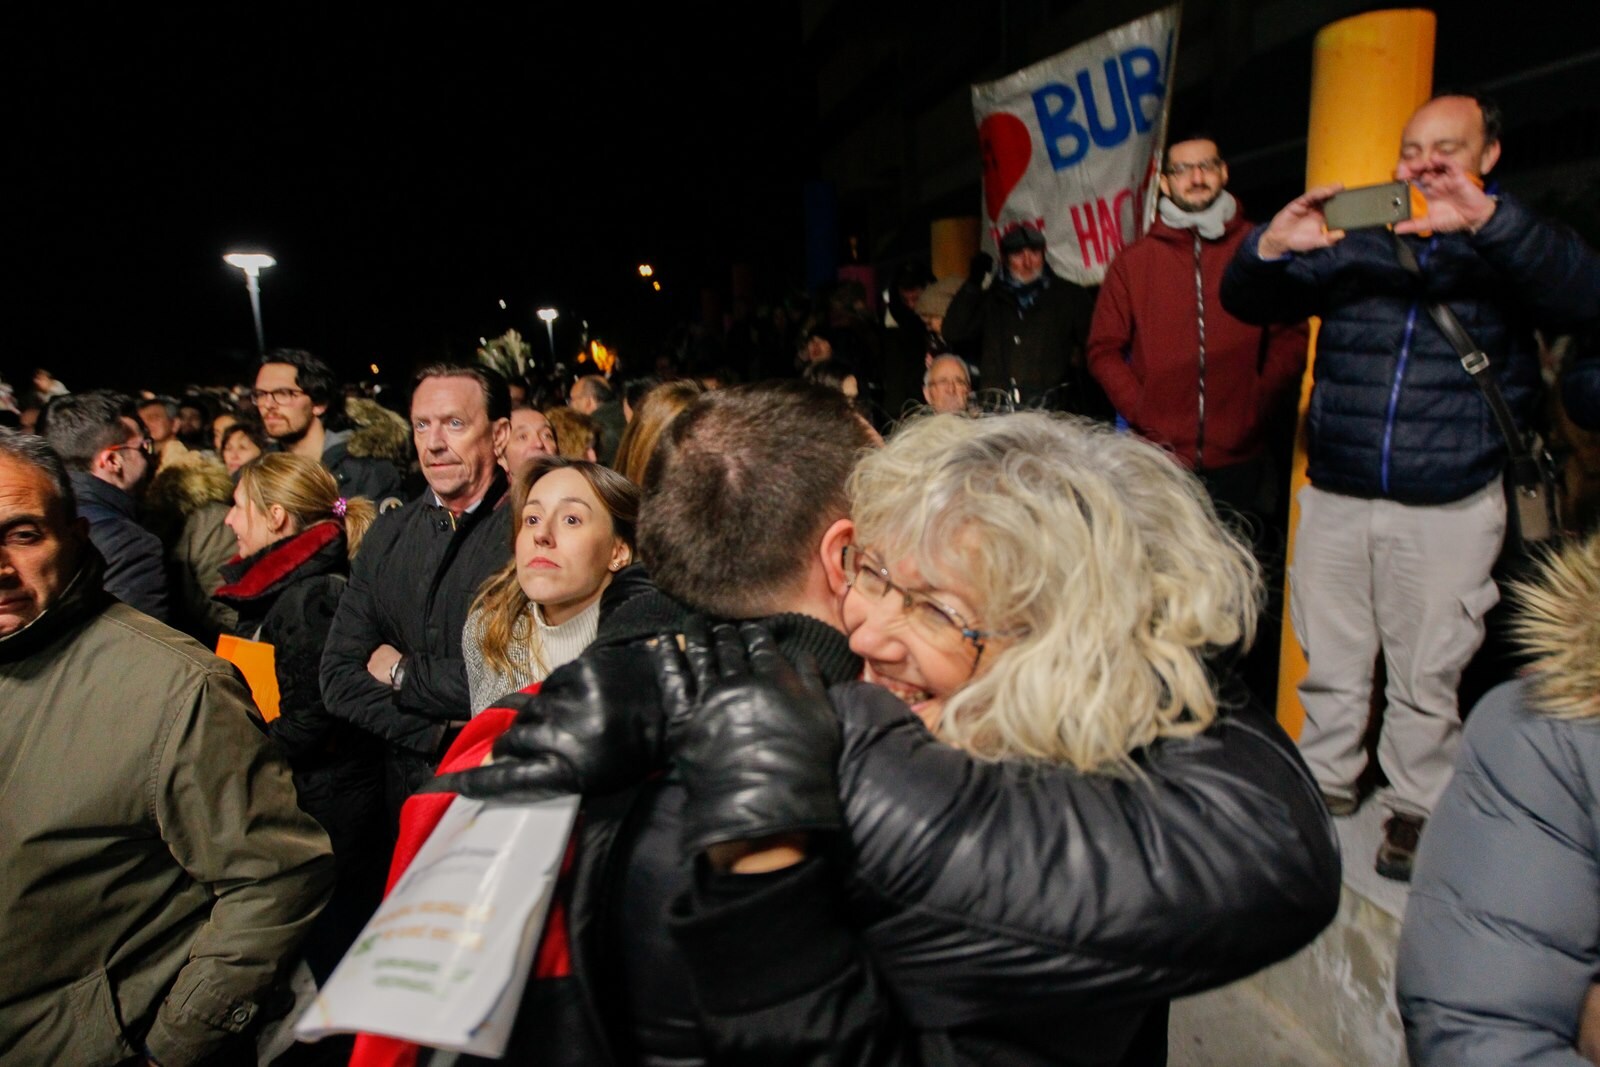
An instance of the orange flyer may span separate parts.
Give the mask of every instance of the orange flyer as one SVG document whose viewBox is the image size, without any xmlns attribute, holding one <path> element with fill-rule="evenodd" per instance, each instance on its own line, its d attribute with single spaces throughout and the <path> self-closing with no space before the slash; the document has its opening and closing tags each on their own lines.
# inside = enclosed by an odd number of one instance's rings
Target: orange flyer
<svg viewBox="0 0 1600 1067">
<path fill-rule="evenodd" d="M 280 695 L 275 670 L 274 645 L 222 634 L 218 641 L 215 654 L 231 662 L 239 668 L 250 688 L 255 701 L 265 720 L 269 722 L 280 715 Z"/>
</svg>

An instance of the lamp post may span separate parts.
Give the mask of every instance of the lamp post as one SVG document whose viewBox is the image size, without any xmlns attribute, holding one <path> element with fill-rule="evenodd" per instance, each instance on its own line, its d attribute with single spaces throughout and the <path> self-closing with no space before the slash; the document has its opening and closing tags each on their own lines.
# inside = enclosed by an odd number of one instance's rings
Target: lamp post
<svg viewBox="0 0 1600 1067">
<path fill-rule="evenodd" d="M 558 311 L 553 308 L 546 307 L 537 309 L 536 316 L 546 324 L 552 359 L 552 364 L 559 362 L 556 352 L 553 335 L 553 323 L 559 316 Z"/>
<path fill-rule="evenodd" d="M 276 262 L 273 256 L 262 253 L 244 253 L 234 252 L 224 256 L 225 263 L 241 270 L 245 275 L 251 306 L 259 354 L 265 354 L 264 334 L 260 305 L 259 276 L 261 270 L 274 266 Z"/>
</svg>

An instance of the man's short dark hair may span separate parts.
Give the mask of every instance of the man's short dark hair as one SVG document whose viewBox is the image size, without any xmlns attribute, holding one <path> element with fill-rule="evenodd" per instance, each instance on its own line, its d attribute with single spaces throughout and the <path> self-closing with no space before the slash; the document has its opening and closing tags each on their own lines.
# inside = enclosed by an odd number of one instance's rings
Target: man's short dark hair
<svg viewBox="0 0 1600 1067">
<path fill-rule="evenodd" d="M 662 379 L 653 375 L 630 379 L 626 382 L 623 388 L 625 403 L 630 410 L 636 411 L 644 395 L 656 386 L 662 383 Z"/>
<path fill-rule="evenodd" d="M 286 364 L 296 370 L 296 386 L 307 393 L 314 405 L 326 405 L 326 410 L 321 417 L 325 429 L 342 429 L 344 418 L 344 395 L 337 378 L 332 369 L 318 357 L 304 349 L 278 348 L 267 352 L 258 362 L 258 368 L 270 364 Z"/>
<path fill-rule="evenodd" d="M 841 393 L 808 383 L 785 381 L 731 387 L 704 394 L 680 414 L 663 435 L 650 464 L 639 530 L 639 550 L 653 577 L 666 592 L 702 610 L 730 618 L 752 618 L 778 611 L 782 598 L 802 588 L 811 560 L 828 525 L 849 514 L 845 484 L 860 452 L 874 443 L 872 432 Z"/>
<path fill-rule="evenodd" d="M 577 379 L 576 388 L 578 395 L 603 405 L 612 401 L 615 395 L 614 390 L 610 383 L 601 375 L 586 375 Z"/>
<path fill-rule="evenodd" d="M 128 395 L 102 390 L 58 396 L 47 406 L 44 419 L 45 439 L 69 469 L 87 471 L 96 456 L 104 449 L 126 443 L 130 432 L 122 420 L 127 417 L 142 425 L 137 409 L 159 401 L 144 401 L 136 406 Z"/>
<path fill-rule="evenodd" d="M 1163 154 L 1163 163 L 1166 155 L 1174 145 L 1195 141 L 1207 141 L 1217 146 L 1219 159 L 1223 155 L 1220 142 L 1212 132 L 1204 129 L 1189 129 L 1168 137 Z"/>
<path fill-rule="evenodd" d="M 1485 146 L 1499 142 L 1503 131 L 1503 112 L 1499 104 L 1491 98 L 1478 92 L 1456 89 L 1438 91 L 1428 102 L 1450 97 L 1458 97 L 1472 100 L 1479 107 L 1483 122 L 1485 137 Z"/>
<path fill-rule="evenodd" d="M 135 410 L 140 411 L 148 407 L 161 406 L 169 419 L 175 420 L 179 413 L 179 403 L 175 398 L 165 395 L 138 400 Z"/>
<path fill-rule="evenodd" d="M 52 484 L 68 519 L 76 516 L 76 501 L 69 475 L 61 457 L 43 438 L 0 426 L 0 456 L 5 456 L 41 471 Z"/>
<path fill-rule="evenodd" d="M 426 366 L 417 373 L 413 382 L 412 396 L 423 381 L 433 378 L 454 377 L 470 378 L 477 382 L 483 395 L 487 414 L 491 423 L 497 420 L 509 418 L 511 409 L 509 389 L 504 378 L 494 370 L 475 364 L 458 364 L 441 362 Z"/>
</svg>

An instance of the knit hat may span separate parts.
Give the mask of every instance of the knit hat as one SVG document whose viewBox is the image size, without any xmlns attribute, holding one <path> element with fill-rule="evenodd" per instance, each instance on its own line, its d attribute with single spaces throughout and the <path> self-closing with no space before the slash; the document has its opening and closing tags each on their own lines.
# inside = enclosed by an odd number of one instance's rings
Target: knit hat
<svg viewBox="0 0 1600 1067">
<path fill-rule="evenodd" d="M 1043 250 L 1047 243 L 1043 232 L 1031 226 L 1018 224 L 1004 234 L 1000 242 L 1000 249 L 1003 254 L 1010 255 L 1029 248 Z"/>
</svg>

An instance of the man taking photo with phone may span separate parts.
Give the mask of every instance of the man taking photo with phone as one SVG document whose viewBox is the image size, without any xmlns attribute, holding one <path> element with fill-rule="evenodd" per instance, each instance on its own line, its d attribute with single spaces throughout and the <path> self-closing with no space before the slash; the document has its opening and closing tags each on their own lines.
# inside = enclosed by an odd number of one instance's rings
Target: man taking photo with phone
<svg viewBox="0 0 1600 1067">
<path fill-rule="evenodd" d="M 1445 302 L 1489 359 L 1500 390 L 1520 425 L 1531 411 L 1540 372 L 1532 328 L 1567 329 L 1600 315 L 1600 258 L 1570 231 L 1539 219 L 1517 200 L 1485 188 L 1484 179 L 1501 157 L 1499 109 L 1475 96 L 1442 94 L 1416 110 L 1404 128 L 1396 175 L 1426 198 L 1426 213 L 1386 229 L 1329 230 L 1323 209 L 1342 186 L 1312 188 L 1247 237 L 1224 277 L 1220 296 L 1226 309 L 1246 322 L 1267 323 L 1322 316 L 1307 425 L 1308 475 L 1290 572 L 1291 616 L 1310 667 L 1299 690 L 1306 717 L 1299 745 L 1335 816 L 1355 812 L 1376 655 L 1382 650 L 1388 678 L 1379 759 L 1391 787 L 1384 801 L 1391 812 L 1375 864 L 1380 875 L 1406 881 L 1426 819 L 1450 779 L 1461 737 L 1457 690 L 1462 671 L 1484 639 L 1484 617 L 1500 597 L 1491 573 L 1507 526 L 1502 477 L 1508 450 L 1480 388 L 1429 313 L 1430 304 Z M 1401 264 L 1401 242 L 1418 261 L 1415 273 Z"/>
</svg>

